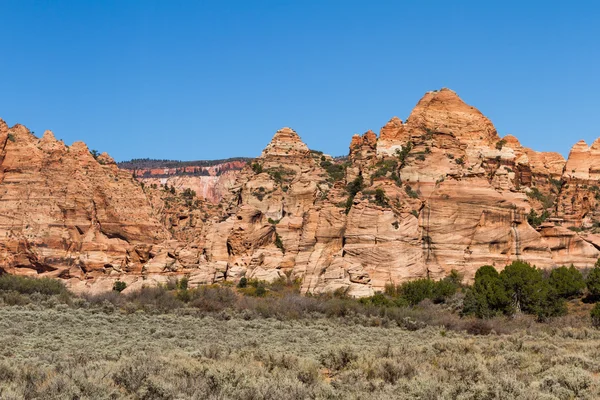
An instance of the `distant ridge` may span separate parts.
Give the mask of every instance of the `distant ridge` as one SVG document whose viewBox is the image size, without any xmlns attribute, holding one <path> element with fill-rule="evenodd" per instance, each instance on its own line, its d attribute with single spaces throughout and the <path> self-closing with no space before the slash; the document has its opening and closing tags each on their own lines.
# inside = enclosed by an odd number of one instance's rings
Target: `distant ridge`
<svg viewBox="0 0 600 400">
<path fill-rule="evenodd" d="M 234 157 L 225 159 L 209 160 L 181 161 L 177 160 L 155 159 L 146 158 L 140 159 L 134 159 L 117 163 L 120 168 L 132 170 L 135 169 L 173 168 L 192 167 L 196 166 L 201 167 L 209 167 L 221 164 L 240 161 L 245 162 L 252 160 L 252 158 L 244 157 Z"/>
</svg>

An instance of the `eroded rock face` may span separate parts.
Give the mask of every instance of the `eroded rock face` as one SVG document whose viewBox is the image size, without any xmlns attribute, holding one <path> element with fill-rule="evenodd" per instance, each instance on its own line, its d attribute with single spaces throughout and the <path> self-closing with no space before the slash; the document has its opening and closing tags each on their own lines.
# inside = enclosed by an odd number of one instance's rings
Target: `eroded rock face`
<svg viewBox="0 0 600 400">
<path fill-rule="evenodd" d="M 0 235 L 1 269 L 10 273 L 38 273 L 51 272 L 63 278 L 92 278 L 105 274 L 139 270 L 141 265 L 134 255 L 135 246 L 142 244 L 158 244 L 169 236 L 154 214 L 143 191 L 132 179 L 130 174 L 117 168 L 112 158 L 104 153 L 95 159 L 83 143 L 78 142 L 69 147 L 56 140 L 49 130 L 38 140 L 25 127 L 18 125 L 10 129 L 1 121 L 0 126 Z"/>
<path fill-rule="evenodd" d="M 69 279 L 73 288 L 109 288 L 116 277 L 129 283 L 128 291 L 149 283 L 164 282 L 172 276 L 188 275 L 192 285 L 239 279 L 243 276 L 264 280 L 301 278 L 303 291 L 315 293 L 343 290 L 353 296 L 367 296 L 384 289 L 385 285 L 422 277 L 441 278 L 454 269 L 471 279 L 478 268 L 489 263 L 500 269 L 513 260 L 523 260 L 544 268 L 567 264 L 589 268 L 599 256 L 600 144 L 576 143 L 567 161 L 558 153 L 541 153 L 522 146 L 514 136 L 499 137 L 490 120 L 449 89 L 426 93 L 405 122 L 395 117 L 383 126 L 378 137 L 373 131 L 352 137 L 348 159 L 340 162 L 309 149 L 290 127 L 279 130 L 259 157 L 231 175 L 218 204 L 210 204 L 200 186 L 194 186 L 182 176 L 168 178 L 169 189 L 140 186 L 105 153 L 94 159 L 82 142 L 67 147 L 48 132 L 39 140 L 21 126 L 10 128 L 0 122 L 0 144 L 4 144 L 0 159 L 0 248 L 3 258 L 0 268 L 11 273 L 52 274 Z M 193 186 L 198 198 L 182 190 Z"/>
<path fill-rule="evenodd" d="M 188 189 L 193 190 L 197 196 L 214 204 L 218 204 L 229 191 L 236 179 L 238 173 L 246 164 L 247 160 L 242 158 L 236 158 L 225 160 L 187 162 L 148 160 L 136 160 L 120 163 L 119 167 L 131 171 L 136 179 L 148 186 L 172 186 L 181 191 Z M 103 156 L 99 156 L 99 163 Z"/>
</svg>

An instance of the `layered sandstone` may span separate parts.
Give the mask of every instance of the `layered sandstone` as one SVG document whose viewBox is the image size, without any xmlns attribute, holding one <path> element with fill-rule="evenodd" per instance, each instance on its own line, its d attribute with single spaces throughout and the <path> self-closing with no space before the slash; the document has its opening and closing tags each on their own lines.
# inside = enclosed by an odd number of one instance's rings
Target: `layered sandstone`
<svg viewBox="0 0 600 400">
<path fill-rule="evenodd" d="M 134 182 L 130 174 L 117 168 L 114 162 L 108 155 L 104 154 L 95 159 L 83 143 L 78 142 L 69 147 L 54 138 L 53 133 L 47 130 L 41 139 L 36 138 L 25 127 L 17 125 L 9 129 L 2 120 L 0 126 L 0 185 L 1 189 L 0 214 L 0 228 L 2 260 L 1 268 L 7 272 L 16 273 L 47 272 L 52 271 L 64 278 L 92 276 L 111 271 L 131 271 L 141 268 L 134 249 L 142 243 L 157 244 L 167 238 L 165 230 L 154 216 L 154 212 L 139 185 Z"/>
<path fill-rule="evenodd" d="M 156 186 L 165 185 L 172 186 L 181 191 L 188 189 L 192 190 L 201 198 L 215 204 L 219 203 L 229 190 L 235 181 L 238 173 L 246 164 L 247 160 L 239 158 L 225 160 L 185 162 L 150 160 L 135 160 L 127 162 L 119 163 L 119 167 L 131 171 L 137 180 L 149 186 Z"/>
<path fill-rule="evenodd" d="M 480 266 L 487 264 L 500 268 L 514 260 L 524 260 L 544 268 L 567 264 L 583 267 L 592 266 L 600 254 L 599 172 L 600 168 L 600 144 L 576 143 L 567 160 L 557 153 L 540 153 L 523 146 L 513 135 L 499 136 L 491 121 L 449 89 L 426 93 L 405 122 L 395 117 L 382 127 L 378 137 L 372 130 L 351 139 L 348 159 L 342 162 L 310 150 L 292 128 L 279 129 L 260 156 L 231 175 L 218 196 L 192 180 L 203 177 L 174 176 L 149 178 L 144 188 L 103 153 L 96 160 L 81 142 L 68 147 L 48 133 L 38 140 L 23 127 L 0 124 L 0 194 L 0 248 L 4 257 L 0 268 L 11 273 L 54 274 L 71 280 L 71 286 L 109 287 L 116 278 L 128 281 L 130 288 L 187 274 L 192 285 L 247 278 L 272 280 L 288 276 L 302 280 L 302 291 L 314 293 L 344 290 L 351 296 L 368 296 L 390 284 L 421 277 L 441 278 L 455 269 L 469 279 Z"/>
</svg>

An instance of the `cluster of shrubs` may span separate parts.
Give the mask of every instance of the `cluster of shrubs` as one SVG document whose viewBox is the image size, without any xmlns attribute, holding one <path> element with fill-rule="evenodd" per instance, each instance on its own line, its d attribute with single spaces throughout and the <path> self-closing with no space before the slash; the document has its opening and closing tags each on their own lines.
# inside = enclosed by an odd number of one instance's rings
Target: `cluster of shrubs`
<svg viewBox="0 0 600 400">
<path fill-rule="evenodd" d="M 541 215 L 538 215 L 536 211 L 532 208 L 529 213 L 527 217 L 528 222 L 531 226 L 535 228 L 542 224 L 546 219 L 550 217 L 550 213 L 546 210 L 543 211 Z"/>
<path fill-rule="evenodd" d="M 442 280 L 420 279 L 405 282 L 399 285 L 386 285 L 384 294 L 393 299 L 395 304 L 402 305 L 407 305 L 414 306 L 427 299 L 431 300 L 435 304 L 444 303 L 448 299 L 455 295 L 461 286 L 461 282 L 462 278 L 457 271 L 452 270 L 450 275 Z M 365 301 L 370 301 L 368 297 Z"/>
<path fill-rule="evenodd" d="M 322 156 L 321 158 L 320 165 L 329 175 L 332 181 L 336 182 L 344 179 L 347 166 L 347 164 L 343 163 L 333 163 Z"/>
<path fill-rule="evenodd" d="M 530 191 L 527 192 L 527 196 L 530 198 L 537 200 L 542 204 L 544 208 L 549 208 L 553 207 L 554 203 L 554 198 L 551 196 L 547 196 L 540 192 L 538 188 L 534 187 L 532 187 Z"/>
<path fill-rule="evenodd" d="M 541 321 L 567 313 L 566 300 L 580 297 L 586 294 L 585 301 L 594 302 L 600 300 L 600 264 L 590 271 L 586 280 L 579 270 L 572 266 L 568 267 L 563 266 L 552 270 L 549 274 L 522 261 L 515 261 L 499 273 L 493 266 L 483 266 L 476 273 L 474 283 L 466 292 L 463 304 L 462 315 L 474 315 L 480 318 L 490 318 L 500 315 L 513 315 L 518 312 L 534 315 Z M 592 311 L 593 323 L 595 314 L 600 317 L 600 302 Z"/>
<path fill-rule="evenodd" d="M 412 142 L 408 141 L 402 148 L 403 149 L 397 149 L 396 152 L 396 157 L 398 158 L 399 162 L 399 169 L 402 169 L 406 164 L 406 162 L 407 158 L 413 147 L 413 146 Z"/>
<path fill-rule="evenodd" d="M 372 181 L 377 178 L 385 177 L 389 174 L 391 179 L 395 181 L 398 186 L 401 186 L 401 182 L 399 176 L 397 172 L 398 168 L 398 160 L 394 159 L 386 160 L 379 161 L 376 166 L 379 168 L 370 176 Z"/>
<path fill-rule="evenodd" d="M 499 272 L 492 266 L 483 266 L 477 272 L 472 286 L 462 285 L 462 277 L 455 271 L 443 280 L 419 279 L 396 285 L 387 285 L 384 292 L 360 299 L 347 297 L 347 291 L 342 289 L 330 294 L 314 295 L 300 295 L 300 280 L 285 276 L 270 283 L 243 277 L 235 288 L 231 282 L 189 288 L 188 278 L 174 279 L 163 285 L 142 288 L 136 291 L 124 291 L 126 284 L 116 280 L 112 292 L 78 297 L 69 292 L 61 281 L 48 278 L 32 278 L 5 274 L 0 276 L 0 304 L 23 305 L 30 303 L 52 304 L 63 303 L 71 307 L 98 308 L 106 312 L 122 311 L 128 313 L 140 311 L 151 313 L 166 313 L 189 310 L 204 313 L 225 313 L 230 316 L 238 314 L 244 318 L 267 317 L 286 319 L 311 318 L 315 316 L 342 318 L 368 325 L 385 326 L 390 323 L 412 329 L 432 325 L 453 329 L 477 332 L 491 330 L 487 321 L 520 313 L 533 315 L 540 322 L 566 314 L 566 300 L 580 298 L 587 303 L 596 303 L 591 312 L 592 325 L 600 328 L 600 262 L 585 276 L 573 266 L 556 268 L 549 272 L 538 269 L 524 262 L 515 261 Z"/>
<path fill-rule="evenodd" d="M 0 302 L 9 305 L 23 305 L 29 303 L 31 296 L 41 301 L 44 301 L 51 297 L 55 297 L 63 301 L 71 296 L 62 282 L 58 280 L 49 278 L 41 278 L 37 279 L 24 276 L 19 276 L 7 274 L 0 274 Z"/>
</svg>

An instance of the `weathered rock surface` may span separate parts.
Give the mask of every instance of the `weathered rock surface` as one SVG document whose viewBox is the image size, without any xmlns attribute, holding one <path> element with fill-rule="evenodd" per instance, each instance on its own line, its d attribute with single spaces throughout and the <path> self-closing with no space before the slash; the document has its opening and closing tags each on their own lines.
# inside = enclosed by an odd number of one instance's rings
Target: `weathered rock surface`
<svg viewBox="0 0 600 400">
<path fill-rule="evenodd" d="M 226 160 L 206 161 L 186 162 L 151 160 L 135 160 L 119 163 L 119 167 L 131 171 L 137 180 L 149 186 L 156 186 L 165 185 L 172 186 L 181 191 L 188 189 L 192 190 L 201 198 L 215 204 L 219 203 L 228 192 L 235 180 L 239 171 L 246 165 L 247 160 L 242 158 L 235 158 Z"/>
<path fill-rule="evenodd" d="M 353 296 L 366 296 L 384 288 L 386 284 L 422 277 L 441 278 L 454 269 L 471 279 L 478 268 L 488 263 L 500 269 L 515 259 L 524 260 L 544 268 L 567 264 L 589 268 L 600 255 L 600 187 L 600 141 L 589 147 L 583 142 L 575 144 L 567 161 L 558 153 L 541 153 L 522 146 L 514 136 L 500 137 L 490 120 L 448 88 L 425 94 L 405 123 L 395 117 L 383 126 L 378 137 L 372 130 L 352 137 L 348 159 L 339 161 L 310 150 L 290 127 L 278 131 L 259 157 L 229 174 L 205 176 L 158 176 L 144 171 L 145 189 L 105 153 L 95 159 L 81 142 L 68 147 L 48 133 L 38 140 L 20 125 L 10 128 L 0 122 L 0 245 L 2 270 L 10 273 L 49 274 L 69 279 L 73 288 L 107 289 L 117 277 L 129 283 L 129 289 L 168 280 L 170 276 L 188 275 L 191 286 L 248 277 L 270 281 L 286 276 L 302 279 L 302 291 L 315 293 L 342 290 Z M 201 181 L 225 177 L 219 193 L 210 193 Z M 186 188 L 192 188 L 199 195 L 195 198 Z"/>
</svg>

